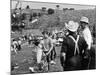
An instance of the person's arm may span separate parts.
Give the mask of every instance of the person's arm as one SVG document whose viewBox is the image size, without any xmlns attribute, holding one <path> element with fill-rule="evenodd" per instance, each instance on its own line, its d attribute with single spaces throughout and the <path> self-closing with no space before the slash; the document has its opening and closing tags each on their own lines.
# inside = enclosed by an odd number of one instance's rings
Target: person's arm
<svg viewBox="0 0 100 75">
<path fill-rule="evenodd" d="M 91 32 L 89 28 L 87 26 L 83 32 L 83 35 L 85 40 L 88 45 L 87 49 L 90 50 L 91 46 L 93 42 Z"/>
<path fill-rule="evenodd" d="M 64 44 L 66 43 L 64 43 L 65 39 L 62 44 L 60 55 L 60 62 L 63 67 L 64 65 L 64 63 L 66 59 L 66 53 L 67 45 L 66 48 Z"/>
<path fill-rule="evenodd" d="M 84 52 L 82 54 L 84 58 L 88 58 L 90 56 L 89 53 L 90 50 L 88 49 L 88 45 L 86 41 L 85 40 L 84 38 L 82 44 L 83 44 L 83 48 Z"/>
<path fill-rule="evenodd" d="M 66 53 L 64 52 L 63 51 L 60 55 L 60 62 L 63 67 L 64 65 L 64 63 L 66 59 Z"/>
</svg>

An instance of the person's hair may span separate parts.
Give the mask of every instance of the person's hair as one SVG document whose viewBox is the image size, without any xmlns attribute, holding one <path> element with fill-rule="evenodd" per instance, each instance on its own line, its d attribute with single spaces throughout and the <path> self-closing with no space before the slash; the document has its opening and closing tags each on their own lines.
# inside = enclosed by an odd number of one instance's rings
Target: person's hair
<svg viewBox="0 0 100 75">
<path fill-rule="evenodd" d="M 14 38 L 12 41 L 16 41 Z"/>
<path fill-rule="evenodd" d="M 45 34 L 49 35 L 49 32 L 47 31 L 43 31 L 42 34 L 45 35 Z"/>
<path fill-rule="evenodd" d="M 88 24 L 88 23 L 81 21 L 79 22 L 81 23 Z"/>
<path fill-rule="evenodd" d="M 71 35 L 75 33 L 77 32 L 73 32 L 69 30 L 68 31 L 70 35 Z"/>
</svg>

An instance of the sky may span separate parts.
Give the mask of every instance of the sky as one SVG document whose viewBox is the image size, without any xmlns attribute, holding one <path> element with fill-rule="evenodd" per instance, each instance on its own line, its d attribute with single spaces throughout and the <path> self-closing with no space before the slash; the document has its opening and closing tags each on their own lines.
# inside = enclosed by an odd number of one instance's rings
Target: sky
<svg viewBox="0 0 100 75">
<path fill-rule="evenodd" d="M 28 5 L 29 5 L 31 9 L 41 9 L 41 7 L 51 8 L 55 9 L 56 7 L 56 5 L 60 5 L 60 9 L 65 8 L 75 8 L 76 10 L 89 9 L 94 9 L 96 7 L 93 5 L 77 5 L 73 4 L 75 5 L 71 4 L 69 4 L 61 3 L 63 4 L 59 3 L 52 3 L 42 2 L 28 1 L 22 1 L 21 4 L 22 9 L 23 9 Z M 11 9 L 14 9 L 16 5 L 17 1 L 11 1 Z M 20 4 L 17 6 L 20 7 Z"/>
</svg>

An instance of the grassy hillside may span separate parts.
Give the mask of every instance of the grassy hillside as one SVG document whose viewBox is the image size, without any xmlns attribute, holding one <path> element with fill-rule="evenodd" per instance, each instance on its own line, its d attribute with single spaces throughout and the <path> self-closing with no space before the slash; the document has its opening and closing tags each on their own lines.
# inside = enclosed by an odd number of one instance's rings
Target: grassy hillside
<svg viewBox="0 0 100 75">
<path fill-rule="evenodd" d="M 64 23 L 70 21 L 68 20 L 73 20 L 79 22 L 81 17 L 84 16 L 88 17 L 90 22 L 90 26 L 92 26 L 96 24 L 96 11 L 94 10 L 74 10 L 70 11 L 68 10 L 65 12 L 61 11 L 57 14 L 50 15 L 44 16 L 43 15 L 41 19 L 40 17 L 40 24 L 42 25 L 46 25 L 49 27 L 51 25 L 54 27 L 56 26 L 60 26 L 60 27 L 64 26 Z M 55 25 L 58 24 L 60 25 Z M 58 22 L 58 23 L 57 24 L 57 22 Z M 46 24 L 44 24 L 44 23 L 45 23 Z M 49 25 L 49 26 L 48 26 L 48 25 Z"/>
</svg>

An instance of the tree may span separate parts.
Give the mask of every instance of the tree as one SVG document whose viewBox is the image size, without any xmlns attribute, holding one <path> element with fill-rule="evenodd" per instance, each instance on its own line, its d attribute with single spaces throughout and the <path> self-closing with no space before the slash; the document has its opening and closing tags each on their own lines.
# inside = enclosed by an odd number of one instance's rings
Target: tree
<svg viewBox="0 0 100 75">
<path fill-rule="evenodd" d="M 42 11 L 46 12 L 44 11 L 46 11 L 46 7 L 42 7 Z"/>
<path fill-rule="evenodd" d="M 38 16 L 41 17 L 41 13 L 38 13 Z"/>
<path fill-rule="evenodd" d="M 60 6 L 58 5 L 56 5 L 56 6 L 58 10 Z"/>
<path fill-rule="evenodd" d="M 27 4 L 26 9 L 30 9 L 29 4 L 28 6 Z"/>
<path fill-rule="evenodd" d="M 32 16 L 35 17 L 37 16 L 37 13 L 34 12 Z"/>
<path fill-rule="evenodd" d="M 49 15 L 54 14 L 54 9 L 49 8 L 48 11 L 48 13 Z"/>
<path fill-rule="evenodd" d="M 20 10 L 22 10 L 21 6 L 19 9 Z"/>
<path fill-rule="evenodd" d="M 74 8 L 70 8 L 69 10 L 76 10 Z"/>
<path fill-rule="evenodd" d="M 64 11 L 68 10 L 68 8 L 63 8 L 63 12 Z"/>
</svg>

